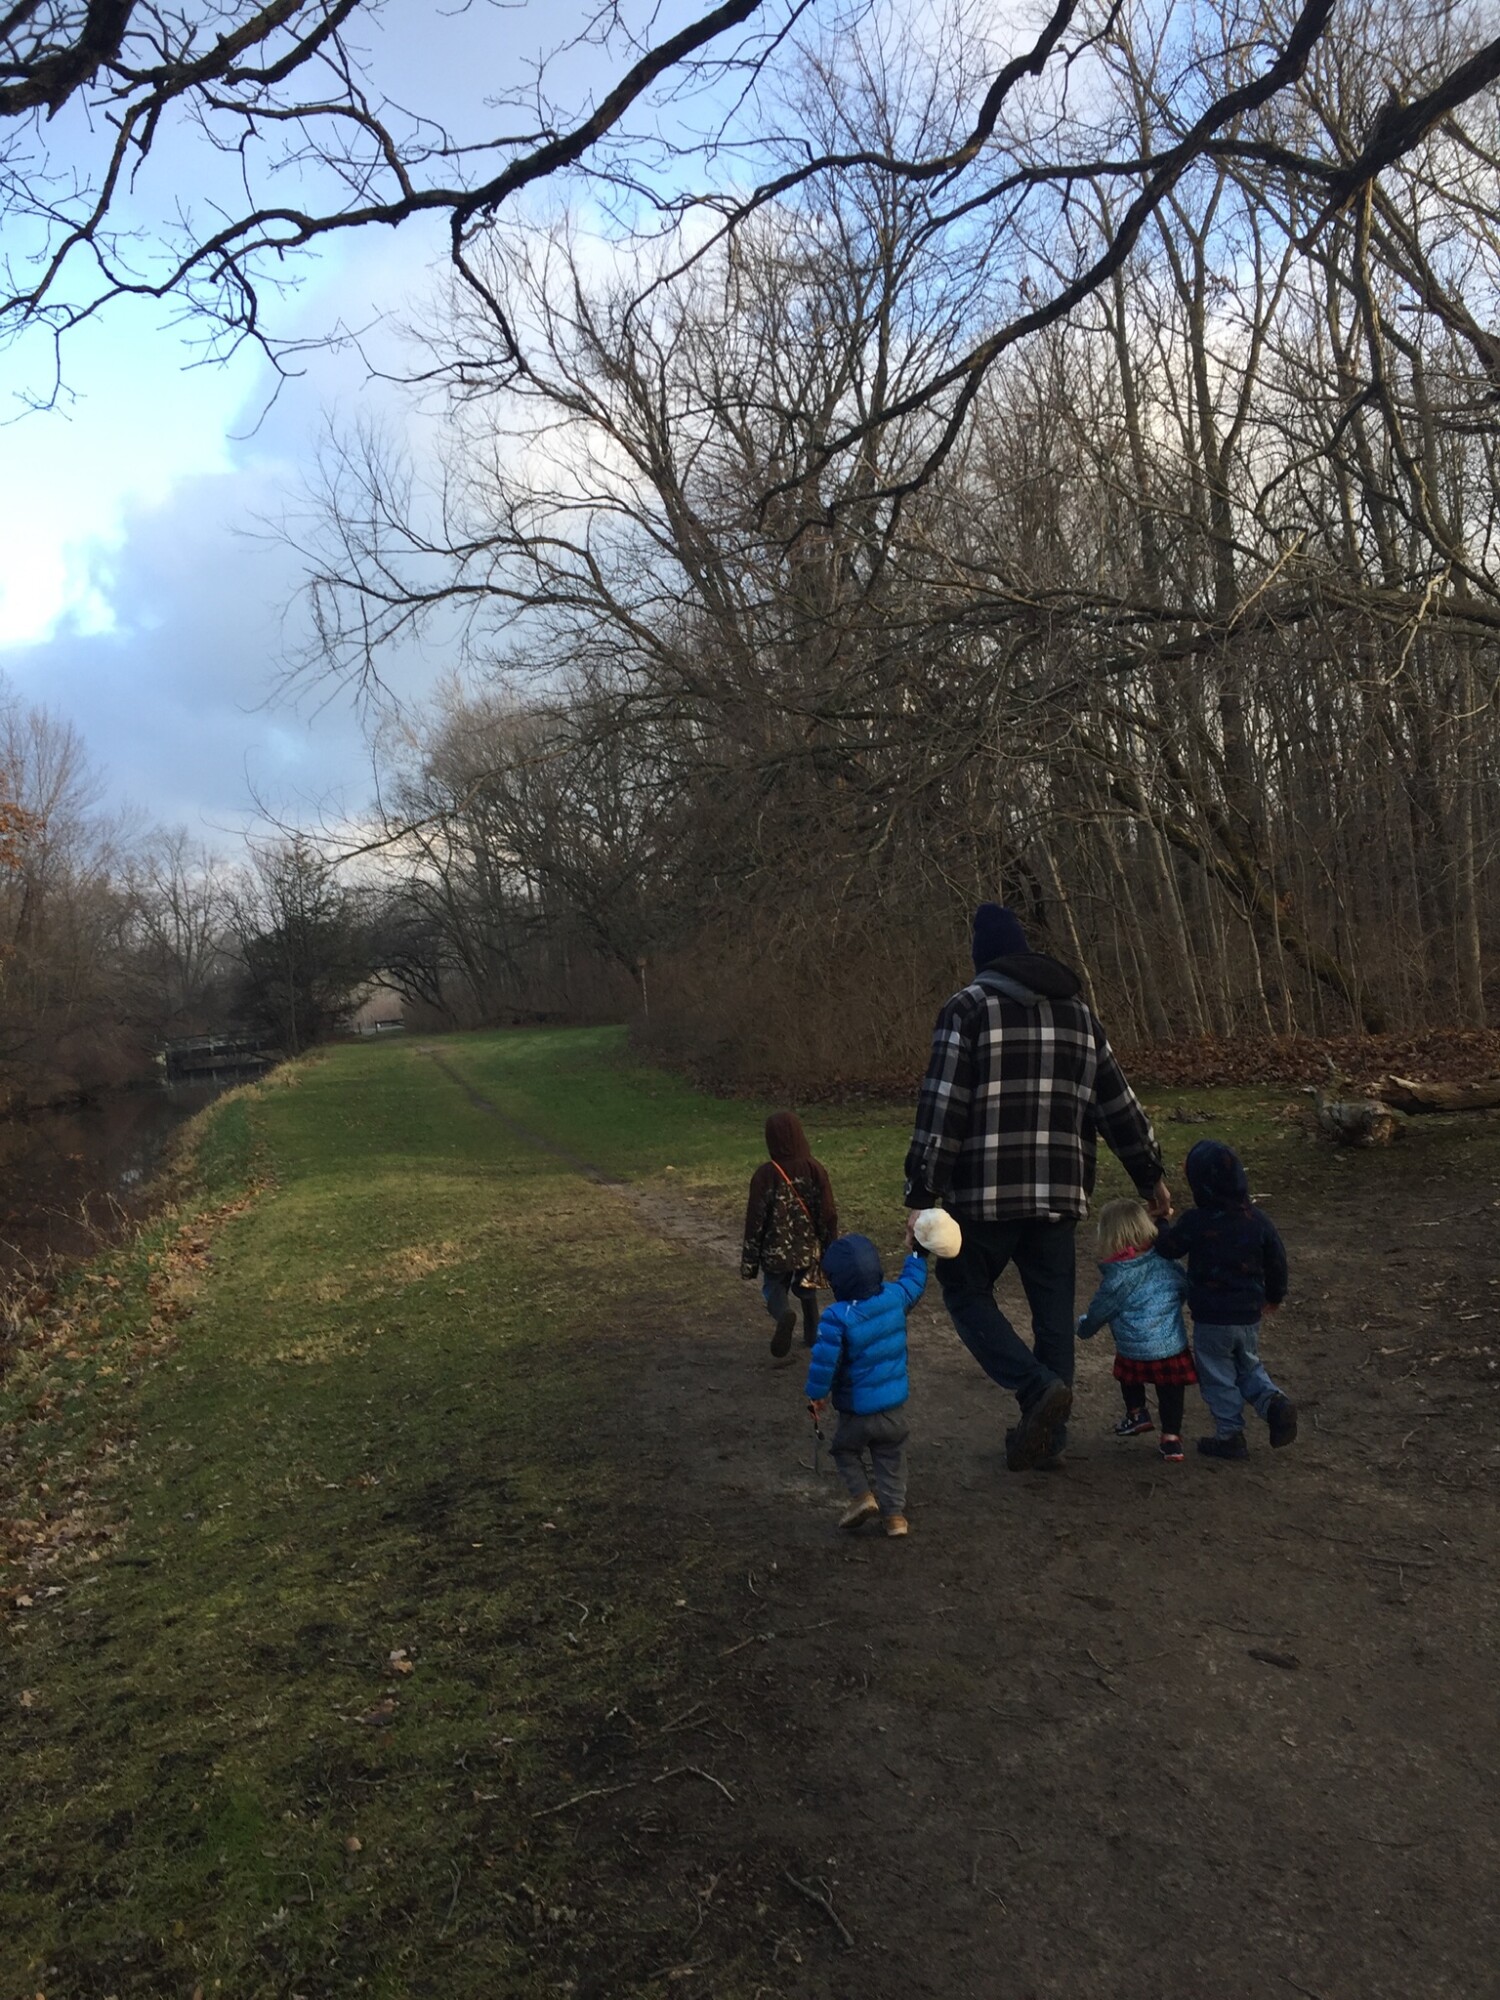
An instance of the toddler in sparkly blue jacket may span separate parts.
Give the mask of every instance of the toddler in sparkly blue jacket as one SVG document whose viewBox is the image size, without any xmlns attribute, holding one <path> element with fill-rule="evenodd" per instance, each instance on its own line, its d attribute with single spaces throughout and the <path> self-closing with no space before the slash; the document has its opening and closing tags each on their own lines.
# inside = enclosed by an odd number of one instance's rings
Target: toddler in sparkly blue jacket
<svg viewBox="0 0 1500 2000">
<path fill-rule="evenodd" d="M 879 1513 L 888 1536 L 904 1536 L 908 1531 L 905 1509 L 908 1376 L 906 1314 L 925 1289 L 927 1270 L 922 1255 L 907 1256 L 899 1279 L 885 1283 L 876 1246 L 865 1236 L 845 1234 L 823 1251 L 822 1269 L 835 1297 L 821 1315 L 807 1375 L 806 1396 L 816 1417 L 830 1401 L 840 1414 L 831 1453 L 852 1500 L 840 1520 L 841 1529 L 854 1530 Z"/>
<path fill-rule="evenodd" d="M 1101 1282 L 1089 1307 L 1077 1323 L 1078 1338 L 1090 1339 L 1104 1323 L 1111 1327 L 1117 1351 L 1113 1372 L 1125 1399 L 1125 1415 L 1114 1429 L 1121 1438 L 1150 1433 L 1153 1428 L 1146 1397 L 1147 1386 L 1156 1387 L 1161 1426 L 1160 1453 L 1167 1462 L 1181 1462 L 1184 1456 L 1181 1434 L 1186 1388 L 1197 1379 L 1182 1309 L 1189 1283 L 1178 1266 L 1156 1252 L 1157 1226 L 1138 1199 L 1107 1202 L 1099 1213 L 1098 1236 Z"/>
</svg>

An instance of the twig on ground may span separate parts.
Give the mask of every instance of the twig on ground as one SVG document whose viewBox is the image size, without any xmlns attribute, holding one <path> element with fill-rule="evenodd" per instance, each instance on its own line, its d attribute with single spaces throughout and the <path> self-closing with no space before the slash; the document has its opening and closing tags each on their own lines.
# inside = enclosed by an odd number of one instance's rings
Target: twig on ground
<svg viewBox="0 0 1500 2000">
<path fill-rule="evenodd" d="M 1300 1659 L 1294 1654 L 1255 1647 L 1247 1648 L 1248 1658 L 1286 1670 L 1294 1670 L 1300 1667 Z"/>
<path fill-rule="evenodd" d="M 815 1906 L 821 1909 L 838 1932 L 846 1948 L 855 1949 L 855 1940 L 838 1914 L 828 1893 L 798 1879 L 788 1870 L 783 1870 L 784 1878 L 798 1893 Z"/>
<path fill-rule="evenodd" d="M 447 1912 L 438 1934 L 440 1938 L 445 1935 L 453 1917 L 459 1897 L 462 1879 L 461 1871 L 456 1863 L 453 1867 L 454 1883 L 453 1892 Z"/>
<path fill-rule="evenodd" d="M 704 1703 L 698 1700 L 671 1721 L 660 1726 L 656 1732 L 657 1736 L 671 1733 L 685 1725 L 704 1708 Z"/>
<path fill-rule="evenodd" d="M 1367 1561 L 1388 1566 L 1418 1568 L 1434 1568 L 1439 1566 L 1436 1562 L 1414 1557 L 1396 1557 L 1375 1553 L 1365 1544 L 1354 1539 L 1330 1534 L 1294 1521 L 1287 1521 L 1283 1526 L 1317 1541 L 1331 1543 L 1356 1550 Z"/>
<path fill-rule="evenodd" d="M 533 1812 L 530 1817 L 537 1819 L 554 1815 L 591 1799 L 612 1796 L 632 1787 L 640 1781 L 632 1779 L 617 1785 L 589 1789 L 574 1795 L 553 1805 Z"/>
<path fill-rule="evenodd" d="M 1286 1983 L 1303 1995 L 1307 1996 L 1307 2000 L 1325 2000 L 1325 1997 L 1314 1990 L 1303 1985 L 1289 1975 L 1283 1975 Z"/>
<path fill-rule="evenodd" d="M 711 1784 L 731 1803 L 735 1803 L 734 1796 L 724 1784 L 709 1772 L 697 1766 L 683 1765 L 664 1772 L 651 1781 L 657 1785 L 677 1776 L 688 1775 L 699 1778 Z"/>
<path fill-rule="evenodd" d="M 749 1645 L 758 1641 L 765 1643 L 780 1637 L 784 1638 L 824 1629 L 837 1622 L 831 1618 L 810 1624 L 785 1628 L 779 1633 L 774 1631 L 752 1634 L 720 1653 L 719 1657 L 724 1660 Z"/>
</svg>

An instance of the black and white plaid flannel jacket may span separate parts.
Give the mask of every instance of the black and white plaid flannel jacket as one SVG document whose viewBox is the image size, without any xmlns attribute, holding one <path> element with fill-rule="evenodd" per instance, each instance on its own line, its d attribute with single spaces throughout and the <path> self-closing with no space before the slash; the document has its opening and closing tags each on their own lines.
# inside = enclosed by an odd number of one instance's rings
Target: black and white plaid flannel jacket
<svg viewBox="0 0 1500 2000">
<path fill-rule="evenodd" d="M 1011 983 L 986 972 L 951 998 L 939 1014 L 905 1167 L 907 1207 L 918 1208 L 944 1203 L 961 1220 L 1011 1220 L 1043 1216 L 1084 1217 L 1095 1178 L 1097 1133 L 1101 1131 L 1140 1191 L 1152 1189 L 1164 1170 L 1153 1127 L 1123 1075 L 1100 1023 L 1081 997 L 1021 999 Z"/>
</svg>

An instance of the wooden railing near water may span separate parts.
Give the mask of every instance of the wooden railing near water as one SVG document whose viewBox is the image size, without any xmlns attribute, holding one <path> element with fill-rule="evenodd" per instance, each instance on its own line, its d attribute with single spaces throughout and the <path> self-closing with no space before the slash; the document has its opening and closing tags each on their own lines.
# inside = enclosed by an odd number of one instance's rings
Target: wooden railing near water
<svg viewBox="0 0 1500 2000">
<path fill-rule="evenodd" d="M 169 1079 L 267 1067 L 279 1058 L 281 1052 L 268 1037 L 251 1034 L 221 1034 L 176 1038 L 165 1041 L 157 1051 L 156 1060 Z"/>
</svg>

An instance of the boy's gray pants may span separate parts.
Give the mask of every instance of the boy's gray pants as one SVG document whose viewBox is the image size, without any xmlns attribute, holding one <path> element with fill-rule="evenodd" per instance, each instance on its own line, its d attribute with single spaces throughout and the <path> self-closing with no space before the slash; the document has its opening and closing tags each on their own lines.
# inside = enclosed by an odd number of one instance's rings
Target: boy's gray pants
<svg viewBox="0 0 1500 2000">
<path fill-rule="evenodd" d="M 866 1451 L 873 1469 L 874 1489 L 882 1516 L 904 1514 L 906 1495 L 906 1441 L 909 1436 L 906 1402 L 867 1416 L 841 1412 L 830 1451 L 851 1498 L 862 1499 L 872 1490 L 865 1462 Z"/>
</svg>

